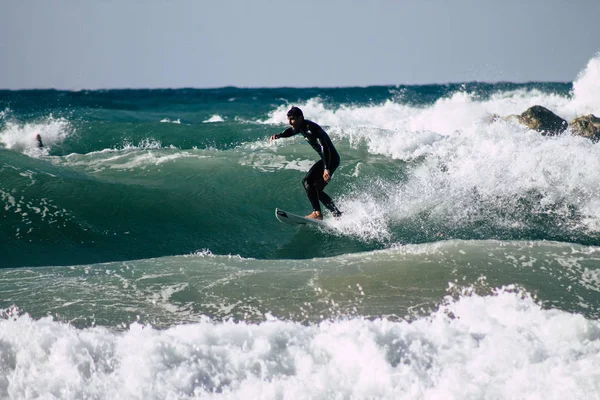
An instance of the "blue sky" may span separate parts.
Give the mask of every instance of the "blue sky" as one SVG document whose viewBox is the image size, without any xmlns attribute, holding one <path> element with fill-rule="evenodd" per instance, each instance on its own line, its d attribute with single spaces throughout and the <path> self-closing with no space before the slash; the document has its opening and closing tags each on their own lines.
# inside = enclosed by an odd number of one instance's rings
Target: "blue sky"
<svg viewBox="0 0 600 400">
<path fill-rule="evenodd" d="M 88 89 L 105 88 L 198 87 L 357 86 L 483 81 L 572 81 L 600 49 L 600 0 L 475 1 L 409 0 L 334 1 L 322 0 L 283 1 L 265 0 L 244 1 L 222 0 L 118 0 L 77 1 L 73 0 L 1 0 L 0 6 L 0 88 L 31 88 Z"/>
</svg>

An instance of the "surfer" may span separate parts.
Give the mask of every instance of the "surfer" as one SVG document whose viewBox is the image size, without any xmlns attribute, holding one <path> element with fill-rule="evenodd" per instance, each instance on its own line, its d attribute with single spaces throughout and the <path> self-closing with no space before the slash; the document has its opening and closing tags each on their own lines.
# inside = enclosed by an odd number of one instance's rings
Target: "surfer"
<svg viewBox="0 0 600 400">
<path fill-rule="evenodd" d="M 340 161 L 340 157 L 330 138 L 324 130 L 317 124 L 309 120 L 304 119 L 303 113 L 300 108 L 293 106 L 287 113 L 288 120 L 291 127 L 279 134 L 272 135 L 270 139 L 271 141 L 276 139 L 290 137 L 299 133 L 302 134 L 312 147 L 320 155 L 321 159 L 312 166 L 302 181 L 310 202 L 314 211 L 305 218 L 322 220 L 323 218 L 319 201 L 323 203 L 327 209 L 331 212 L 334 217 L 338 217 L 342 214 L 333 202 L 330 196 L 323 191 L 324 188 L 330 181 L 334 172 L 339 165 Z"/>
<path fill-rule="evenodd" d="M 36 134 L 35 139 L 37 143 L 37 147 L 39 148 L 43 148 L 44 146 L 42 142 L 42 139 L 40 133 Z"/>
</svg>

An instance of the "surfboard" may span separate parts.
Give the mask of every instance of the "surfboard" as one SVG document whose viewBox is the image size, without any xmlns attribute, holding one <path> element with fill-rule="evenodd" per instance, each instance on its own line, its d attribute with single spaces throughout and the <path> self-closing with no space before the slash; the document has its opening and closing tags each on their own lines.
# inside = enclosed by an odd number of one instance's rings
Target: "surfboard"
<svg viewBox="0 0 600 400">
<path fill-rule="evenodd" d="M 281 222 L 287 224 L 292 225 L 296 225 L 321 226 L 325 226 L 325 221 L 307 218 L 276 208 L 275 213 L 276 218 Z"/>
</svg>

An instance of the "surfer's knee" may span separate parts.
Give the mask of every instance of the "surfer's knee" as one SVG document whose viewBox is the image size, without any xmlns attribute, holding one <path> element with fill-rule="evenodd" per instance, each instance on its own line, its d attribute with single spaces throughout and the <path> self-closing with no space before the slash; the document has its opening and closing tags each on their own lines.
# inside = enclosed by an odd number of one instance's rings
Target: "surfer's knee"
<svg viewBox="0 0 600 400">
<path fill-rule="evenodd" d="M 304 187 L 307 191 L 312 189 L 314 186 L 312 182 L 306 177 L 304 179 L 303 177 L 302 183 Z"/>
</svg>

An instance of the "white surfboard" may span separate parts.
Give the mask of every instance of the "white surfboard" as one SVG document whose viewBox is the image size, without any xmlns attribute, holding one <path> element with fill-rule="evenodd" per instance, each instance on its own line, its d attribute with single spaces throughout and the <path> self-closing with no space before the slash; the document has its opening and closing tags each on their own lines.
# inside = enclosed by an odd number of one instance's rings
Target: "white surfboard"
<svg viewBox="0 0 600 400">
<path fill-rule="evenodd" d="M 276 208 L 275 213 L 276 218 L 281 222 L 291 225 L 298 225 L 321 226 L 325 226 L 325 222 L 321 220 L 307 218 L 288 212 Z"/>
</svg>

